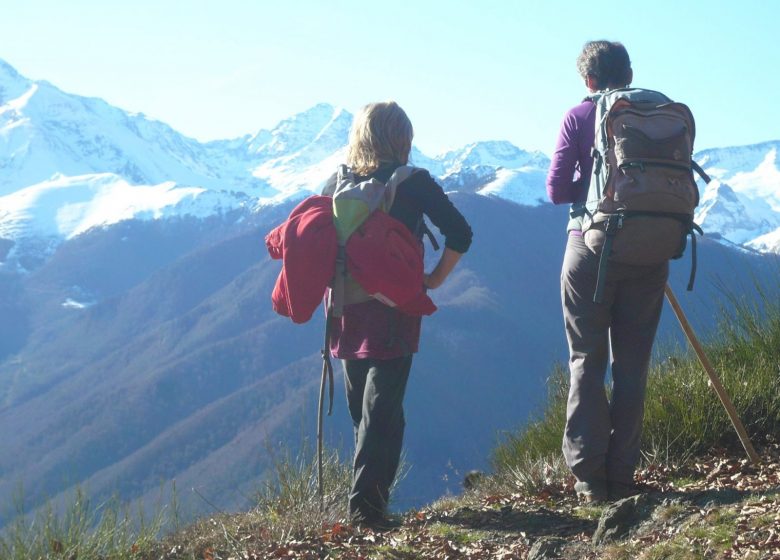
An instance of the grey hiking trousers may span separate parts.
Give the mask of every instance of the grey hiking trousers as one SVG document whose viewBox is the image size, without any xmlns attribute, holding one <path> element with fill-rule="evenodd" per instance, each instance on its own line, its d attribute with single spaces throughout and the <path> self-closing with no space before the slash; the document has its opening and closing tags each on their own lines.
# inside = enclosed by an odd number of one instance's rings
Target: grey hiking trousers
<svg viewBox="0 0 780 560">
<path fill-rule="evenodd" d="M 412 355 L 399 358 L 382 360 L 374 359 L 343 360 L 348 408 L 353 421 L 355 440 L 352 486 L 349 498 L 349 515 L 355 521 L 372 523 L 381 520 L 385 515 L 391 487 L 399 465 L 405 425 L 403 400 L 412 362 Z"/>
<path fill-rule="evenodd" d="M 561 275 L 562 308 L 570 353 L 569 365 L 571 382 L 567 406 L 567 418 L 562 447 L 567 465 L 579 481 L 632 484 L 635 467 L 639 461 L 645 391 L 651 351 L 661 312 L 668 273 L 668 263 L 650 266 L 638 266 L 609 262 L 603 301 L 600 305 L 593 302 L 597 276 L 599 256 L 589 250 L 580 236 L 569 235 Z M 605 378 L 611 350 L 612 398 L 607 397 Z"/>
</svg>

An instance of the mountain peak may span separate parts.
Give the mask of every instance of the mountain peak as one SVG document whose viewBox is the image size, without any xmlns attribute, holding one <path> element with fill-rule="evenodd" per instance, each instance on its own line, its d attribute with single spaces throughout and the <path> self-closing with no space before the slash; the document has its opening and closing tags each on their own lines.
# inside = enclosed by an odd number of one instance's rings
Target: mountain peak
<svg viewBox="0 0 780 560">
<path fill-rule="evenodd" d="M 320 103 L 282 121 L 270 131 L 266 130 L 259 131 L 249 142 L 249 151 L 257 156 L 266 157 L 273 157 L 298 151 L 320 137 L 329 129 L 334 127 L 339 130 L 348 129 L 352 119 L 352 115 L 341 107 L 336 107 L 327 103 Z"/>
<path fill-rule="evenodd" d="M 545 168 L 549 163 L 547 157 L 538 152 L 528 152 L 517 147 L 509 141 L 500 140 L 498 141 L 480 141 L 469 144 L 459 150 L 452 151 L 436 159 L 451 160 L 454 164 L 454 169 L 466 166 L 485 165 L 496 167 L 518 168 L 531 165 Z"/>
<path fill-rule="evenodd" d="M 31 81 L 18 73 L 15 68 L 0 58 L 0 106 L 18 97 L 28 90 L 32 83 Z"/>
<path fill-rule="evenodd" d="M 280 122 L 271 132 L 290 133 L 295 133 L 301 131 L 321 130 L 333 121 L 347 118 L 351 121 L 352 115 L 342 108 L 326 103 L 320 103 L 308 109 L 294 115 Z"/>
<path fill-rule="evenodd" d="M 315 105 L 314 106 L 295 115 L 291 118 L 300 117 L 304 117 L 309 118 L 318 115 L 328 115 L 332 116 L 340 109 L 335 106 L 328 103 L 323 102 Z"/>
</svg>

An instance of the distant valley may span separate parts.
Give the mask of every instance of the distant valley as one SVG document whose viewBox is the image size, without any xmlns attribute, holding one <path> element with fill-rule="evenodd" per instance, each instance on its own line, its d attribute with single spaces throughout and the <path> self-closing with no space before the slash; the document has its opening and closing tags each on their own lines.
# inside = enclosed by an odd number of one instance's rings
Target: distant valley
<svg viewBox="0 0 780 560">
<path fill-rule="evenodd" d="M 262 237 L 285 218 L 295 203 L 318 188 L 343 158 L 351 114 L 322 103 L 273 127 L 241 138 L 199 144 L 162 123 L 25 78 L 0 60 L 0 527 L 11 519 L 21 487 L 27 512 L 80 486 L 99 499 L 114 495 L 154 506 L 176 482 L 184 510 L 194 513 L 210 508 L 200 496 L 223 509 L 248 507 L 252 494 L 272 470 L 275 453 L 297 449 L 314 434 L 323 317 L 299 327 L 272 312 L 269 295 L 280 266 L 266 255 Z M 567 210 L 545 202 L 544 179 L 549 159 L 498 140 L 476 143 L 433 158 L 415 151 L 413 162 L 430 170 L 446 188 L 475 230 L 474 246 L 455 273 L 433 296 L 440 310 L 424 322 L 422 348 L 416 357 L 407 398 L 407 474 L 396 495 L 397 508 L 406 508 L 459 489 L 464 471 L 488 467 L 489 452 L 503 431 L 519 428 L 538 412 L 546 394 L 545 378 L 566 359 L 558 286 Z M 756 281 L 777 289 L 780 242 L 780 141 L 699 152 L 696 157 L 716 180 L 704 189 L 697 218 L 706 232 L 699 246 L 699 276 L 694 293 L 685 293 L 690 255 L 673 264 L 672 284 L 698 330 L 712 331 L 728 294 L 754 298 Z M 349 453 L 352 435 L 339 383 L 334 416 L 326 420 L 329 444 Z M 673 316 L 665 310 L 657 359 L 664 360 L 664 348 L 683 343 Z M 426 259 L 438 258 L 428 246 Z"/>
</svg>

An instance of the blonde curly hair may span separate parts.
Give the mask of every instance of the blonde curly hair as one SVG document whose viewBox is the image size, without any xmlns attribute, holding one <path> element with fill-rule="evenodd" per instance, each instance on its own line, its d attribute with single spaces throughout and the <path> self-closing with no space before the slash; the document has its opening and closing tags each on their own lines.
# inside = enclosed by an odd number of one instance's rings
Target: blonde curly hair
<svg viewBox="0 0 780 560">
<path fill-rule="evenodd" d="M 410 120 L 401 107 L 394 101 L 367 104 L 354 118 L 349 137 L 347 163 L 357 175 L 367 175 L 377 170 L 381 164 L 390 163 L 407 164 L 413 139 L 413 128 Z"/>
</svg>

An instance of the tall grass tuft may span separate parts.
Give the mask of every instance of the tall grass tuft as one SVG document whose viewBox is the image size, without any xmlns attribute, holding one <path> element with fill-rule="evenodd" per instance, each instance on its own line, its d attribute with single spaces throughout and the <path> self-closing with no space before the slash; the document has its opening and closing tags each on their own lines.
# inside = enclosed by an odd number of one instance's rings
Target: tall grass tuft
<svg viewBox="0 0 780 560">
<path fill-rule="evenodd" d="M 288 449 L 268 449 L 273 458 L 272 478 L 261 485 L 254 497 L 255 505 L 251 510 L 240 514 L 219 513 L 203 518 L 162 540 L 156 552 L 172 559 L 197 558 L 241 558 L 264 557 L 269 544 L 288 542 L 321 535 L 326 528 L 346 519 L 347 495 L 350 489 L 351 465 L 343 462 L 336 450 L 327 450 L 323 457 L 323 500 L 318 493 L 316 453 L 305 444 L 295 455 Z"/>
<path fill-rule="evenodd" d="M 19 515 L 0 535 L 0 558 L 7 560 L 51 559 L 58 560 L 110 558 L 117 560 L 136 560 L 142 558 L 154 545 L 162 524 L 162 515 L 157 515 L 148 523 L 142 513 L 133 516 L 127 507 L 114 500 L 94 507 L 82 491 L 78 490 L 66 510 L 59 513 L 50 505 L 36 515 Z"/>
<path fill-rule="evenodd" d="M 318 529 L 324 524 L 332 524 L 347 517 L 347 498 L 351 483 L 352 468 L 350 463 L 342 461 L 337 450 L 327 450 L 323 457 L 323 497 L 319 496 L 318 487 L 316 454 L 305 447 L 296 457 L 286 450 L 282 454 L 274 458 L 274 467 L 275 477 L 265 483 L 256 495 L 256 512 L 266 520 L 266 526 L 274 538 L 281 540 L 291 537 L 303 536 L 313 528 Z"/>
<path fill-rule="evenodd" d="M 726 292 L 729 307 L 722 309 L 716 332 L 709 336 L 706 352 L 754 444 L 780 436 L 780 302 L 757 286 L 759 298 L 751 300 Z M 645 452 L 651 455 L 667 455 L 681 462 L 690 455 L 699 454 L 720 446 L 740 453 L 739 440 L 723 407 L 709 384 L 709 379 L 691 350 L 682 354 L 657 363 L 652 370 L 645 407 L 645 435 L 643 445 Z"/>
<path fill-rule="evenodd" d="M 493 468 L 496 472 L 511 472 L 525 469 L 532 470 L 533 464 L 540 460 L 552 460 L 560 456 L 561 440 L 565 423 L 566 405 L 569 386 L 568 372 L 562 364 L 556 364 L 548 380 L 548 400 L 541 418 L 526 425 L 523 430 L 504 434 L 502 442 L 493 450 L 491 460 Z"/>
<path fill-rule="evenodd" d="M 316 455 L 305 444 L 303 450 L 294 455 L 288 450 L 272 451 L 274 468 L 271 479 L 264 483 L 255 495 L 255 505 L 249 512 L 238 514 L 218 512 L 183 528 L 179 527 L 175 488 L 171 508 L 161 508 L 151 521 L 146 520 L 141 509 L 136 516 L 116 499 L 95 507 L 81 490 L 76 493 L 65 510 L 57 510 L 51 505 L 35 515 L 20 514 L 0 535 L 0 560 L 50 559 L 55 560 L 146 560 L 161 558 L 173 560 L 188 558 L 249 558 L 254 550 L 263 550 L 268 543 L 280 543 L 321 534 L 323 529 L 347 518 L 347 497 L 350 487 L 352 467 L 341 460 L 336 450 L 326 451 L 323 463 L 323 498 L 318 492 Z M 161 533 L 173 529 L 173 534 L 160 538 Z M 164 516 L 172 507 L 174 512 Z"/>
<path fill-rule="evenodd" d="M 755 445 L 780 436 L 780 309 L 780 300 L 758 287 L 759 299 L 748 300 L 733 294 L 725 294 L 729 307 L 722 310 L 715 332 L 709 335 L 705 350 Z M 741 453 L 739 440 L 723 407 L 709 384 L 708 377 L 692 351 L 678 348 L 671 351 L 660 352 L 667 358 L 654 360 L 649 374 L 646 398 L 642 450 L 646 462 L 685 463 L 690 457 L 722 447 Z M 550 376 L 548 401 L 541 417 L 516 433 L 507 434 L 492 454 L 492 466 L 499 477 L 517 478 L 517 473 L 538 471 L 538 464 L 551 464 L 559 456 L 564 425 L 569 373 L 559 364 Z"/>
</svg>

